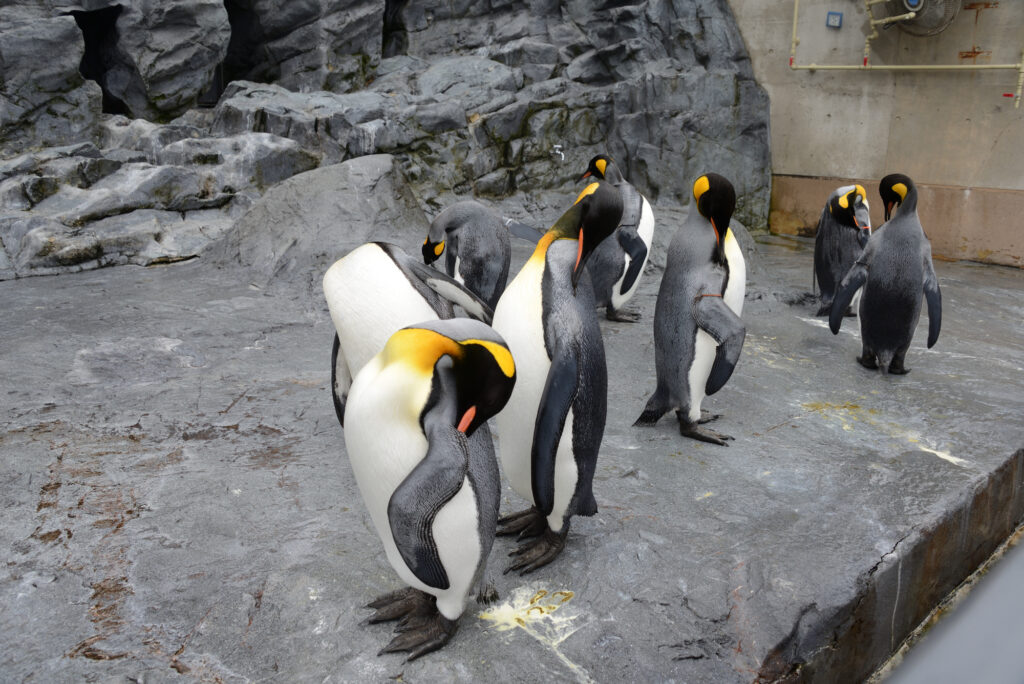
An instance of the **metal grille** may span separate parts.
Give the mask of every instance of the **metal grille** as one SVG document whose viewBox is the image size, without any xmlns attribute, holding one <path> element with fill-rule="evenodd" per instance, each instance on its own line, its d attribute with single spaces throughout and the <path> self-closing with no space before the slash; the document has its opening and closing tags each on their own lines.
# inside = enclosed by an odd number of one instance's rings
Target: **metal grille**
<svg viewBox="0 0 1024 684">
<path fill-rule="evenodd" d="M 909 34 L 923 37 L 935 35 L 947 28 L 959 13 L 962 5 L 962 0 L 922 0 L 922 7 L 916 10 L 917 16 L 912 19 L 896 22 L 900 29 Z M 903 14 L 909 10 L 903 0 L 889 0 L 886 4 L 887 16 L 891 16 Z"/>
</svg>

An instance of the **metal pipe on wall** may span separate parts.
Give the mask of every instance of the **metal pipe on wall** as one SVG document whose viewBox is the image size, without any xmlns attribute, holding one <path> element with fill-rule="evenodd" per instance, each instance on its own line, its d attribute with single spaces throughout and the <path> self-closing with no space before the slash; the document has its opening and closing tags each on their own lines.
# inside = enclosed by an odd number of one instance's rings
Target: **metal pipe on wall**
<svg viewBox="0 0 1024 684">
<path fill-rule="evenodd" d="M 875 21 L 870 7 L 886 0 L 865 0 L 865 6 L 873 32 L 866 37 L 863 64 L 859 65 L 820 65 L 816 64 L 796 65 L 796 50 L 799 43 L 798 24 L 799 0 L 794 0 L 793 24 L 789 65 L 791 70 L 837 70 L 860 71 L 971 71 L 1012 69 L 1018 71 L 1018 84 L 1014 95 L 1015 107 L 1019 109 L 1024 89 L 1024 51 L 1019 62 L 1014 64 L 989 64 L 925 65 L 921 64 L 905 65 L 879 65 L 869 64 L 870 42 L 873 38 L 878 37 L 876 26 L 915 17 L 916 13 L 912 12 Z"/>
</svg>

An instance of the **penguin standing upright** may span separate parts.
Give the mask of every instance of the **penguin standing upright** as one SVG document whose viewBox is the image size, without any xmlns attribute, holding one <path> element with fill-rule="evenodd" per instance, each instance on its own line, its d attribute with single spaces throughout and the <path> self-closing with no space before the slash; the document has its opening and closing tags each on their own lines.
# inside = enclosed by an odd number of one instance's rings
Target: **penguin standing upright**
<svg viewBox="0 0 1024 684">
<path fill-rule="evenodd" d="M 494 539 L 499 503 L 500 477 L 490 437 L 478 437 L 485 422 L 505 405 L 515 383 L 515 365 L 506 344 L 489 326 L 468 318 L 421 323 L 393 333 L 380 353 L 361 369 L 352 384 L 345 410 L 345 443 L 356 481 L 391 565 L 408 587 L 381 597 L 367 606 L 376 610 L 369 623 L 400 619 L 396 637 L 380 653 L 407 651 L 409 661 L 442 646 L 451 638 L 474 583 L 485 592 L 485 564 Z"/>
<path fill-rule="evenodd" d="M 511 554 L 518 557 L 508 569 L 527 573 L 550 562 L 563 550 L 572 515 L 593 515 L 598 510 L 591 487 L 605 422 L 607 402 L 607 374 L 603 344 L 597 319 L 593 292 L 588 278 L 581 277 L 589 257 L 599 242 L 612 234 L 622 215 L 621 193 L 604 181 L 590 184 L 541 239 L 531 257 L 508 286 L 495 308 L 494 327 L 506 340 L 516 360 L 518 380 L 507 407 L 497 418 L 500 461 L 513 489 L 533 504 L 530 508 L 501 519 L 498 533 L 534 537 Z"/>
<path fill-rule="evenodd" d="M 871 234 L 869 206 L 864 188 L 859 185 L 839 187 L 831 194 L 819 220 L 815 237 L 814 260 L 814 273 L 820 288 L 820 306 L 816 315 L 823 316 L 830 312 L 833 300 L 842 279 L 861 252 Z"/>
<path fill-rule="evenodd" d="M 611 239 L 605 240 L 597 247 L 587 265 L 587 270 L 590 275 L 598 307 L 605 307 L 607 319 L 615 321 L 630 322 L 638 320 L 639 313 L 622 310 L 625 305 L 636 291 L 651 249 L 655 224 L 653 212 L 647 199 L 625 180 L 620 171 L 611 158 L 604 155 L 598 155 L 591 159 L 580 180 L 593 176 L 607 181 L 619 190 L 623 204 L 623 214 L 620 223 Z"/>
<path fill-rule="evenodd" d="M 719 174 L 709 173 L 698 178 L 693 187 L 695 206 L 673 238 L 668 249 L 666 264 L 656 303 L 654 329 L 657 387 L 635 425 L 652 425 L 670 409 L 675 408 L 681 435 L 724 446 L 731 437 L 699 426 L 719 416 L 702 414 L 701 405 L 704 396 L 716 393 L 730 377 L 738 361 L 745 337 L 745 327 L 740 317 L 745 285 L 745 270 L 740 249 L 729 227 L 735 204 L 735 192 L 730 182 Z M 740 261 L 732 261 L 738 253 Z"/>
<path fill-rule="evenodd" d="M 941 325 L 941 294 L 932 259 L 930 243 L 925 235 L 917 213 L 918 193 L 913 181 L 904 174 L 890 174 L 881 180 L 879 190 L 885 206 L 885 223 L 871 235 L 863 252 L 845 276 L 832 304 L 829 323 L 831 331 L 838 335 L 844 313 L 857 290 L 864 287 L 859 307 L 862 353 L 856 360 L 865 367 L 895 374 L 904 374 L 910 371 L 903 363 L 920 316 L 922 293 L 927 302 L 929 321 L 927 347 L 931 348 L 937 341 Z M 893 216 L 893 209 L 898 206 L 898 210 Z"/>
<path fill-rule="evenodd" d="M 391 243 L 371 242 L 357 247 L 333 264 L 326 272 L 323 281 L 324 292 L 336 331 L 332 353 L 332 391 L 337 418 L 344 427 L 344 409 L 347 392 L 354 376 L 382 347 L 395 330 L 422 321 L 453 318 L 453 301 L 475 318 L 489 322 L 492 312 L 490 307 L 451 278 L 420 263 Z"/>
<path fill-rule="evenodd" d="M 463 284 L 493 308 L 505 287 L 508 274 L 511 251 L 508 230 L 498 215 L 479 202 L 467 200 L 458 202 L 444 209 L 432 222 L 422 248 L 424 263 L 431 264 L 441 256 L 445 256 L 444 272 Z"/>
</svg>

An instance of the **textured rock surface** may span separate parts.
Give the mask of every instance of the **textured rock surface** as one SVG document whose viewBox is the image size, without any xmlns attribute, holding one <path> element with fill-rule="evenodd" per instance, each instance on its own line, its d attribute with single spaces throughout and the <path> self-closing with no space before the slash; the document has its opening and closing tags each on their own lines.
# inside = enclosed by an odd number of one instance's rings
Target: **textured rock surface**
<svg viewBox="0 0 1024 684">
<path fill-rule="evenodd" d="M 1024 515 L 1024 455 L 1022 358 L 1018 332 L 1024 274 L 1016 270 L 938 262 L 947 313 L 938 346 L 924 350 L 924 321 L 910 355 L 911 375 L 883 378 L 854 364 L 859 342 L 848 323 L 838 337 L 827 332 L 804 293 L 810 275 L 811 241 L 769 239 L 747 254 L 753 271 L 746 309 L 747 343 L 733 379 L 706 407 L 724 414 L 715 427 L 737 437 L 728 449 L 681 439 L 670 420 L 652 429 L 630 427 L 654 384 L 650 323 L 667 234 L 662 235 L 635 303 L 645 317 L 637 324 L 602 323 L 611 377 L 608 421 L 595 480 L 598 516 L 574 521 L 566 550 L 555 563 L 526 578 L 499 574 L 500 601 L 487 619 L 472 603 L 446 650 L 407 664 L 398 656 L 375 656 L 390 636 L 389 626 L 361 626 L 368 598 L 398 587 L 356 489 L 330 400 L 328 363 L 332 326 L 320 293 L 302 269 L 282 270 L 273 287 L 261 288 L 249 268 L 210 268 L 206 260 L 148 269 L 134 267 L 0 283 L 4 305 L 0 453 L 0 542 L 8 551 L 0 584 L 0 664 L 6 678 L 87 681 L 323 681 L 649 681 L 722 682 L 859 681 Z M 338 233 L 323 249 L 341 255 L 363 236 Z M 501 568 L 513 543 L 499 539 L 491 562 Z M 399 242 L 415 252 L 423 234 L 412 225 Z M 685 212 L 658 204 L 654 209 L 675 224 Z M 501 507 L 514 511 L 523 503 L 506 488 Z M 502 212 L 527 220 L 531 212 L 505 204 Z M 530 248 L 518 242 L 513 263 L 521 264 Z M 299 205 L 294 216 L 317 215 L 315 206 Z M 359 223 L 370 224 L 376 215 L 371 203 Z"/>
</svg>

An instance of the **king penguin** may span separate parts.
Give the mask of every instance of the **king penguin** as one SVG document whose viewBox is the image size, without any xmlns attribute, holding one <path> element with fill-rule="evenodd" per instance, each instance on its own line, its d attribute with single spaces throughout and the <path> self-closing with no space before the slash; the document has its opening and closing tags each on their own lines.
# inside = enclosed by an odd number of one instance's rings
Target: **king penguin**
<svg viewBox="0 0 1024 684">
<path fill-rule="evenodd" d="M 509 234 L 499 215 L 477 201 L 468 200 L 458 202 L 444 209 L 432 222 L 422 248 L 424 263 L 430 264 L 445 255 L 444 272 L 465 286 L 493 308 L 504 290 L 508 275 L 511 251 Z"/>
<path fill-rule="evenodd" d="M 528 573 L 552 561 L 563 550 L 572 515 L 593 515 L 598 511 L 591 487 L 606 418 L 607 396 L 607 370 L 593 291 L 582 271 L 596 246 L 613 232 L 622 216 L 621 194 L 611 185 L 600 180 L 587 186 L 574 203 L 541 238 L 529 260 L 510 283 L 495 308 L 494 327 L 507 341 L 517 364 L 518 379 L 507 408 L 496 418 L 502 467 L 513 489 L 532 504 L 529 509 L 501 518 L 498 534 L 519 534 L 519 538 L 534 537 L 511 554 L 518 557 L 507 570 Z"/>
<path fill-rule="evenodd" d="M 357 247 L 332 265 L 323 277 L 323 289 L 336 331 L 332 352 L 332 392 L 336 414 L 340 423 L 344 426 L 345 400 L 353 377 L 384 345 L 392 334 L 399 329 L 422 321 L 453 318 L 453 301 L 477 319 L 489 322 L 492 314 L 491 308 L 453 279 L 418 262 L 395 245 L 381 242 L 371 242 Z"/>
<path fill-rule="evenodd" d="M 823 316 L 830 312 L 834 297 L 844 276 L 860 254 L 871 234 L 869 206 L 864 188 L 859 185 L 839 187 L 831 194 L 818 222 L 814 252 L 814 273 L 820 288 L 820 306 L 816 315 Z"/>
<path fill-rule="evenodd" d="M 623 205 L 622 219 L 611 239 L 603 241 L 595 250 L 587 265 L 587 270 L 590 275 L 598 307 L 605 307 L 607 320 L 630 322 L 638 320 L 639 313 L 622 310 L 636 292 L 652 246 L 655 223 L 653 212 L 647 199 L 625 180 L 618 168 L 610 157 L 600 154 L 591 159 L 580 180 L 590 177 L 606 180 L 619 190 Z"/>
<path fill-rule="evenodd" d="M 486 593 L 485 564 L 494 539 L 499 503 L 500 477 L 490 436 L 480 437 L 485 422 L 504 407 L 515 384 L 515 365 L 505 342 L 489 326 L 468 318 L 423 323 L 398 330 L 354 378 L 345 410 L 345 446 L 359 488 L 388 559 L 407 588 L 380 597 L 366 607 L 377 609 L 369 623 L 400 619 L 396 636 L 381 652 L 408 652 L 409 661 L 441 647 L 452 637 L 473 585 Z"/>
<path fill-rule="evenodd" d="M 745 327 L 740 317 L 745 289 L 745 268 L 741 251 L 729 227 L 736 199 L 732 183 L 718 174 L 708 173 L 697 179 L 693 187 L 695 205 L 669 245 L 665 270 L 660 286 L 655 309 L 654 333 L 657 385 L 635 425 L 654 425 L 670 408 L 675 408 L 681 435 L 724 446 L 731 437 L 699 426 L 718 417 L 701 411 L 702 398 L 718 391 L 730 377 L 738 361 L 745 337 Z"/>
<path fill-rule="evenodd" d="M 920 316 L 922 292 L 927 303 L 929 320 L 927 347 L 931 348 L 937 341 L 941 325 L 941 294 L 932 259 L 930 243 L 925 235 L 917 213 L 918 192 L 912 180 L 904 174 L 890 174 L 880 181 L 879 191 L 885 205 L 885 223 L 873 233 L 862 253 L 845 276 L 833 301 L 830 316 L 830 330 L 838 335 L 844 313 L 857 290 L 864 287 L 859 307 L 862 355 L 856 360 L 866 368 L 897 374 L 908 373 L 904 360 Z"/>
</svg>

